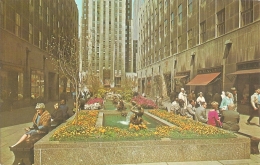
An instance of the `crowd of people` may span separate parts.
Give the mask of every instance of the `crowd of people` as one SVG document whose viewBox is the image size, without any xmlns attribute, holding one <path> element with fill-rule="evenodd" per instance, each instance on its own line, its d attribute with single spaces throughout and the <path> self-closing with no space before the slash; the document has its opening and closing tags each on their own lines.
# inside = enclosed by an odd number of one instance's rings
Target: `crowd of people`
<svg viewBox="0 0 260 165">
<path fill-rule="evenodd" d="M 220 127 L 227 130 L 236 132 L 240 130 L 239 124 L 240 116 L 237 110 L 237 91 L 235 87 L 231 87 L 231 92 L 227 91 L 225 92 L 223 91 L 221 95 L 215 94 L 210 101 L 206 100 L 202 92 L 199 92 L 197 98 L 194 90 L 187 94 L 183 87 L 181 91 L 178 95 L 172 102 L 170 110 L 176 114 L 187 117 L 200 122 L 215 126 Z M 249 123 L 256 114 L 259 118 L 259 127 L 260 125 L 260 90 L 259 88 L 255 90 L 255 93 L 251 97 L 251 102 L 250 116 L 247 121 L 248 126 L 253 124 Z M 212 106 L 207 109 L 208 104 Z"/>
</svg>

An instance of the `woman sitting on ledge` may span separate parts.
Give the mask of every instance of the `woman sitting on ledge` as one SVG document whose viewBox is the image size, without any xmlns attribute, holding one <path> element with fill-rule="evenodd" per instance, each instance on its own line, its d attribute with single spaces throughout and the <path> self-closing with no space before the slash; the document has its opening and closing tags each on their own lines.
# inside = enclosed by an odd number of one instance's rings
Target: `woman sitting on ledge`
<svg viewBox="0 0 260 165">
<path fill-rule="evenodd" d="M 11 148 L 15 147 L 17 145 L 26 140 L 32 136 L 38 135 L 40 134 L 44 134 L 48 133 L 49 129 L 49 128 L 51 125 L 51 117 L 50 113 L 46 110 L 45 111 L 45 107 L 44 103 L 37 103 L 36 108 L 35 106 L 36 112 L 34 116 L 32 122 L 33 120 L 33 128 L 25 128 L 26 132 L 18 141 L 17 143 L 9 147 Z"/>
</svg>

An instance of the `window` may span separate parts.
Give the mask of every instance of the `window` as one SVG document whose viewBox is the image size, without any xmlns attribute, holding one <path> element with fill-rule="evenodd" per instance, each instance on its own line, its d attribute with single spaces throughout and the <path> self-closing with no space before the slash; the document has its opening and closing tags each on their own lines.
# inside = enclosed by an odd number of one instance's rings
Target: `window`
<svg viewBox="0 0 260 165">
<path fill-rule="evenodd" d="M 189 31 L 188 29 L 188 48 L 191 48 L 193 45 L 193 32 L 191 28 Z"/>
<path fill-rule="evenodd" d="M 33 29 L 32 24 L 29 23 L 29 42 L 32 43 L 33 43 Z"/>
<path fill-rule="evenodd" d="M 218 36 L 220 36 L 224 34 L 225 34 L 225 9 L 223 9 L 217 13 L 217 30 Z"/>
<path fill-rule="evenodd" d="M 42 0 L 39 0 L 39 14 L 41 17 L 42 13 Z"/>
<path fill-rule="evenodd" d="M 200 43 L 204 43 L 206 40 L 206 21 L 204 21 L 200 23 Z"/>
<path fill-rule="evenodd" d="M 39 32 L 39 48 L 42 48 L 42 34 L 43 33 Z"/>
<path fill-rule="evenodd" d="M 38 70 L 39 71 L 34 70 L 32 71 L 31 72 L 31 97 L 32 99 L 36 99 L 40 97 L 44 97 L 44 76 L 43 72 Z"/>
<path fill-rule="evenodd" d="M 168 5 L 168 0 L 165 0 L 165 9 Z"/>
<path fill-rule="evenodd" d="M 244 26 L 248 24 L 253 22 L 253 1 L 251 0 L 241 0 L 241 26 Z"/>
<path fill-rule="evenodd" d="M 1 27 L 5 26 L 3 25 L 4 23 L 4 16 L 3 3 L 4 2 L 0 1 L 0 27 Z"/>
<path fill-rule="evenodd" d="M 171 16 L 171 25 L 173 28 L 174 22 L 174 13 L 172 11 Z"/>
<path fill-rule="evenodd" d="M 49 8 L 47 6 L 46 16 L 47 24 L 49 24 Z"/>
<path fill-rule="evenodd" d="M 188 0 L 188 13 L 191 14 L 192 12 L 192 0 Z"/>
<path fill-rule="evenodd" d="M 182 51 L 181 50 L 181 44 L 182 40 L 181 42 L 182 37 L 180 35 L 178 38 L 178 52 Z"/>
<path fill-rule="evenodd" d="M 179 23 L 183 22 L 182 21 L 182 4 L 178 6 L 178 13 Z"/>
<path fill-rule="evenodd" d="M 15 19 L 15 35 L 17 36 L 21 36 L 21 29 L 20 25 L 21 25 L 20 19 L 20 15 L 17 13 L 16 12 Z"/>
<path fill-rule="evenodd" d="M 167 35 L 167 25 L 168 23 L 167 18 L 164 22 L 164 35 Z"/>
</svg>

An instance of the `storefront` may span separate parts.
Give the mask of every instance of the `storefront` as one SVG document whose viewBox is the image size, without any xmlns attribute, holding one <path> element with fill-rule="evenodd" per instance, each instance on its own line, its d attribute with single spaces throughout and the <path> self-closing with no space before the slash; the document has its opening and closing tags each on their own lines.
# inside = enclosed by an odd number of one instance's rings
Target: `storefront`
<svg viewBox="0 0 260 165">
<path fill-rule="evenodd" d="M 216 93 L 221 94 L 222 88 L 222 66 L 218 67 L 202 69 L 198 70 L 197 75 L 190 81 L 185 85 L 190 86 L 194 86 L 193 88 L 195 92 L 195 94 L 197 94 L 201 91 L 204 95 L 206 102 L 209 103 L 212 101 L 212 98 Z"/>
<path fill-rule="evenodd" d="M 237 66 L 237 71 L 234 72 L 227 75 L 228 76 L 235 76 L 236 80 L 235 79 L 235 84 L 234 86 L 236 87 L 238 95 L 238 112 L 242 113 L 243 114 L 248 114 L 251 105 L 250 104 L 250 97 L 255 91 L 255 89 L 260 87 L 260 61 L 247 61 L 249 62 L 238 63 Z"/>
<path fill-rule="evenodd" d="M 174 77 L 173 82 L 174 80 L 174 89 L 175 87 L 174 91 L 178 93 L 181 91 L 181 88 L 184 88 L 186 91 L 188 88 L 189 87 L 185 85 L 189 82 L 190 78 L 190 71 L 186 71 L 184 72 L 177 72 L 175 76 Z"/>
</svg>

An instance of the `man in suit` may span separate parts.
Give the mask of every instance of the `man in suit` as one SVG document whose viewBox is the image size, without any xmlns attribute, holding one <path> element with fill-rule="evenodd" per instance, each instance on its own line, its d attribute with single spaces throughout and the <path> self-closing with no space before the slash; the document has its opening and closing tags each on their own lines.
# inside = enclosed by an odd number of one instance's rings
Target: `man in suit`
<svg viewBox="0 0 260 165">
<path fill-rule="evenodd" d="M 197 108 L 195 114 L 197 121 L 204 123 L 207 123 L 208 118 L 207 120 L 206 110 L 207 104 L 206 102 L 201 102 L 201 106 Z"/>
<path fill-rule="evenodd" d="M 221 121 L 223 124 L 223 129 L 231 131 L 238 132 L 240 128 L 239 126 L 240 114 L 237 112 L 235 110 L 236 107 L 235 104 L 229 104 L 228 106 L 228 110 L 224 111 L 223 112 L 222 116 L 221 117 Z"/>
</svg>

